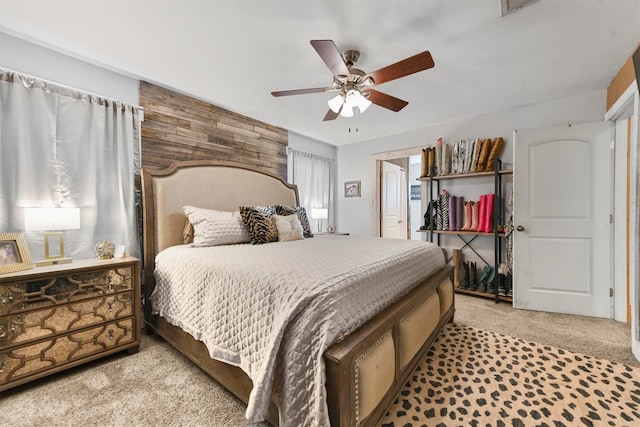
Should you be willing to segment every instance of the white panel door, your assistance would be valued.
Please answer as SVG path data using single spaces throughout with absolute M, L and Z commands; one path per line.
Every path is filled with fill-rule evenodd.
M 514 132 L 514 262 L 514 283 L 513 306 L 518 308 L 607 318 L 611 317 L 609 289 L 614 285 L 611 281 L 611 166 L 611 145 L 614 129 L 609 122 L 593 123 L 541 129 L 521 130 Z
M 406 179 L 406 172 L 400 166 L 384 161 L 383 160 L 382 165 L 381 190 L 381 197 L 382 237 L 389 238 L 399 238 L 406 239 L 406 208 L 406 184 L 403 192 L 403 179 Z

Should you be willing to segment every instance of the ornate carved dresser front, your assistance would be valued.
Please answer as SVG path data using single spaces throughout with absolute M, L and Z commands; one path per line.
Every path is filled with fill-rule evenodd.
M 70 264 L 40 267 L 30 270 L 0 275 L 0 392 L 35 379 L 123 350 L 135 353 L 139 348 L 141 323 L 140 264 L 136 258 L 128 257 L 119 259 L 99 260 L 76 260 Z

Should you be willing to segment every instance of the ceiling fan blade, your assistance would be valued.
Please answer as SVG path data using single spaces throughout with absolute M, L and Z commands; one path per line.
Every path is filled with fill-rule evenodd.
M 347 76 L 351 75 L 340 52 L 332 40 L 311 40 L 310 42 L 321 58 L 333 74 L 335 77 L 340 75 Z
M 408 102 L 384 93 L 371 89 L 366 91 L 369 95 L 368 100 L 375 104 L 393 111 L 397 112 L 404 108 L 408 103 Z
M 338 117 L 339 113 L 334 112 L 333 110 L 329 109 L 327 113 L 323 119 L 323 121 L 327 121 L 334 120 Z
M 270 92 L 275 97 L 286 96 L 303 94 L 316 93 L 321 93 L 331 91 L 335 89 L 333 88 L 320 87 L 322 88 L 313 88 L 293 90 L 279 91 Z
M 406 76 L 418 72 L 434 67 L 435 64 L 429 51 L 425 51 L 418 54 L 382 68 L 367 75 L 373 78 L 375 84 L 377 85 Z

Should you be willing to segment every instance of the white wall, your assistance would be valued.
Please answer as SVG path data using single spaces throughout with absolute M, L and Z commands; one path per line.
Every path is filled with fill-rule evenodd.
M 446 142 L 461 139 L 481 137 L 485 138 L 502 136 L 506 142 L 502 156 L 503 162 L 512 163 L 512 135 L 514 129 L 536 128 L 575 123 L 602 121 L 605 111 L 606 90 L 603 90 L 569 98 L 516 108 L 506 111 L 433 126 L 417 131 L 369 141 L 337 147 L 337 172 L 338 189 L 345 181 L 358 180 L 362 181 L 362 198 L 344 198 L 343 194 L 337 192 L 337 222 L 338 228 L 357 236 L 371 236 L 375 217 L 374 204 L 375 183 L 372 182 L 372 154 L 416 147 L 416 155 L 422 146 L 433 146 L 438 137 L 443 137 Z M 393 120 L 393 112 L 388 119 Z
M 19 72 L 75 88 L 106 97 L 122 101 L 129 104 L 138 105 L 139 99 L 138 91 L 139 85 L 139 80 L 85 62 L 72 57 L 0 32 L 0 67 Z

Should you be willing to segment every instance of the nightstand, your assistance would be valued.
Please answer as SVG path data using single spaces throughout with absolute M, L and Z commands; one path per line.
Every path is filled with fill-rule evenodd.
M 102 260 L 93 259 L 75 260 L 69 264 L 40 267 L 30 270 L 0 275 L 0 391 L 124 350 L 134 354 L 140 346 L 141 315 L 140 262 L 135 257 Z
M 328 237 L 337 236 L 349 236 L 350 233 L 336 232 L 331 233 L 325 232 L 317 232 L 313 234 L 315 235 L 313 236 L 324 236 Z

